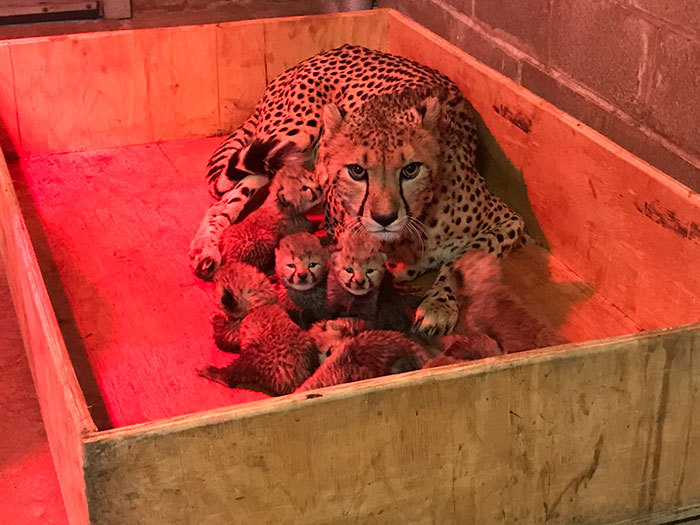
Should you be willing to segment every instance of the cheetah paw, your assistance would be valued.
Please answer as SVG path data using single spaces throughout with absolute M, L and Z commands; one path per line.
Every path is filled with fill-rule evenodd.
M 454 329 L 458 320 L 458 306 L 456 302 L 445 298 L 441 301 L 434 297 L 429 297 L 421 302 L 416 311 L 414 321 L 414 330 L 418 332 L 431 337 L 450 334 Z
M 189 252 L 190 262 L 196 276 L 205 281 L 211 281 L 221 262 L 221 254 L 217 246 L 207 237 L 196 237 L 191 243 Z

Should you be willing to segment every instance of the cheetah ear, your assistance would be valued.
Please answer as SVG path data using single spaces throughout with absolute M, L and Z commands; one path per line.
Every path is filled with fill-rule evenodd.
M 322 107 L 322 116 L 324 127 L 324 133 L 332 133 L 336 131 L 342 123 L 345 113 L 344 111 L 340 109 L 337 105 L 330 103 Z
M 420 105 L 416 106 L 416 110 L 422 118 L 423 127 L 430 130 L 437 122 L 440 115 L 440 105 L 437 97 L 427 97 Z

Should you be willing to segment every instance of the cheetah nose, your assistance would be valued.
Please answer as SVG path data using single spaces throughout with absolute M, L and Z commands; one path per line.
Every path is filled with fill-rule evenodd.
M 366 281 L 364 280 L 366 279 L 362 279 L 360 280 L 356 280 L 356 283 L 358 287 L 363 287 Z
M 380 225 L 386 227 L 393 223 L 398 217 L 398 213 L 399 212 L 395 211 L 389 214 L 379 215 L 371 214 L 372 219 Z
M 302 281 L 306 280 L 306 279 L 308 275 L 307 273 L 299 273 L 298 276 L 299 280 Z

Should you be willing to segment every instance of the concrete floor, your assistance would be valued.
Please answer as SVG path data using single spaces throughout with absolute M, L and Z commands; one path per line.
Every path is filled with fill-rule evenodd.
M 0 262 L 0 370 L 4 371 L 0 381 L 0 457 L 0 523 L 19 525 L 62 525 L 68 522 L 50 452 L 28 363 L 26 357 L 3 267 Z

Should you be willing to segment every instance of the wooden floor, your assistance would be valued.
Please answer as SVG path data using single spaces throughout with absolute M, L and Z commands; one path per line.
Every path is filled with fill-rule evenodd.
M 187 248 L 209 199 L 203 180 L 205 162 L 220 139 L 208 138 L 25 159 L 9 166 L 55 308 L 75 367 L 97 426 L 102 429 L 144 422 L 262 398 L 264 394 L 242 389 L 230 390 L 197 377 L 195 369 L 205 364 L 224 364 L 230 358 L 215 348 L 208 319 L 215 308 L 210 286 L 195 279 L 188 265 Z M 560 329 L 565 338 L 573 342 L 637 332 L 633 322 L 559 262 L 532 244 L 510 255 L 505 264 L 506 279 L 529 306 Z

